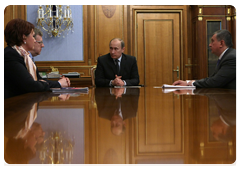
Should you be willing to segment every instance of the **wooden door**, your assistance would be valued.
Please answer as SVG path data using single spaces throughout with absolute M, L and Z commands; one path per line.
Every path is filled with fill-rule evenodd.
M 172 84 L 176 80 L 180 79 L 180 73 L 181 41 L 181 35 L 180 37 L 181 30 L 180 17 L 181 13 L 176 12 L 171 13 L 165 12 L 143 13 L 137 13 L 137 49 L 137 55 L 140 79 L 140 84 L 144 84 L 146 86 L 152 85 L 155 86 L 160 86 L 163 84 Z

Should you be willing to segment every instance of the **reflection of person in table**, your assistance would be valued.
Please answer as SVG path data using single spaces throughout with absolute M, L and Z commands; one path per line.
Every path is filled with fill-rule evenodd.
M 13 99 L 5 99 L 4 116 L 4 145 L 5 149 L 4 156 L 6 163 L 26 163 L 35 156 L 36 152 L 36 146 L 42 144 L 45 133 L 42 128 L 40 124 L 35 122 L 37 115 L 38 103 L 45 100 L 54 95 L 54 94 L 48 92 L 42 93 L 37 94 L 33 93 L 29 94 L 24 94 L 28 97 L 23 98 L 15 97 L 16 102 L 12 102 Z
M 219 117 L 218 119 L 213 122 L 210 128 L 213 135 L 213 136 L 216 140 L 227 141 L 231 140 L 233 136 L 234 127 L 236 127 L 236 94 L 209 94 L 208 97 L 214 100 L 215 103 L 218 111 Z
M 95 91 L 95 96 L 99 117 L 101 117 L 107 119 L 111 121 L 111 130 L 114 135 L 119 135 L 123 133 L 125 129 L 125 120 L 129 118 L 136 117 L 138 106 L 139 92 L 139 88 L 96 88 Z
M 31 125 L 33 126 L 29 129 L 21 129 L 18 134 L 14 137 L 6 138 L 7 143 L 6 146 L 6 150 L 4 155 L 6 163 L 17 164 L 24 164 L 28 163 L 28 161 L 36 156 L 36 145 L 39 145 L 43 143 L 44 139 L 45 132 L 42 129 L 41 125 L 35 122 Z
M 19 119 L 14 119 L 14 117 L 7 122 L 6 120 L 5 125 L 5 132 L 4 136 L 6 141 L 6 145 L 5 160 L 8 163 L 20 164 L 21 163 L 28 163 L 28 161 L 34 157 L 35 157 L 36 151 L 36 145 L 39 145 L 43 143 L 44 139 L 45 132 L 42 129 L 41 125 L 38 123 L 34 122 L 37 116 L 37 103 L 32 104 L 32 108 L 30 107 L 27 115 L 23 113 L 23 114 L 15 118 L 21 118 Z
M 194 92 L 195 94 L 207 96 L 209 99 L 214 101 L 215 106 L 216 106 L 219 117 L 212 123 L 210 129 L 213 135 L 213 136 L 216 140 L 227 141 L 232 139 L 233 134 L 233 130 L 236 126 L 236 90 L 228 89 L 219 89 L 199 88 L 201 89 L 196 89 Z
M 32 132 L 34 133 L 35 137 L 37 140 L 37 145 L 39 145 L 43 143 L 44 139 L 45 133 L 42 128 L 41 126 L 42 125 L 36 122 L 34 122 L 31 128 Z
M 214 121 L 211 125 L 210 129 L 215 139 L 218 140 L 226 141 L 232 138 L 233 132 L 233 127 L 236 126 L 236 90 L 226 89 L 218 89 L 200 88 L 202 89 L 189 90 L 183 89 L 185 90 L 177 90 L 172 93 L 176 94 L 180 94 L 184 95 L 188 94 L 197 95 L 203 95 L 214 101 L 215 105 L 217 108 L 219 116 L 217 120 Z
M 4 158 L 7 163 L 14 164 L 24 164 L 28 163 L 29 160 L 35 157 L 36 151 L 35 144 L 36 146 L 37 141 L 35 137 L 33 132 L 30 129 L 23 138 L 16 138 L 12 137 L 7 140 L 6 149 L 4 154 Z

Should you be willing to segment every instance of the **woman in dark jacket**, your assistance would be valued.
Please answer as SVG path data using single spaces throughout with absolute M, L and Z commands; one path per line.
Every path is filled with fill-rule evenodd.
M 4 50 L 4 99 L 26 93 L 33 92 L 38 92 L 51 90 L 48 82 L 43 80 L 39 80 L 37 74 L 37 70 L 36 66 L 33 62 L 29 55 L 28 51 L 33 50 L 34 44 L 36 41 L 34 37 L 34 25 L 24 20 L 20 19 L 12 19 L 6 26 L 5 31 L 4 29 L 5 40 L 8 46 Z

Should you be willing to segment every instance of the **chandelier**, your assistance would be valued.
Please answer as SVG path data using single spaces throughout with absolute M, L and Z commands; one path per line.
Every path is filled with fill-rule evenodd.
M 71 10 L 69 5 L 63 6 L 65 5 L 39 5 L 38 10 L 38 17 L 36 22 L 37 24 L 37 28 L 42 29 L 47 32 L 46 36 L 47 38 L 47 34 L 50 37 L 54 36 L 55 37 L 60 37 L 62 34 L 64 39 L 65 37 L 64 31 L 65 32 L 66 31 L 68 35 L 68 33 L 69 31 L 74 32 L 73 27 L 72 11 Z

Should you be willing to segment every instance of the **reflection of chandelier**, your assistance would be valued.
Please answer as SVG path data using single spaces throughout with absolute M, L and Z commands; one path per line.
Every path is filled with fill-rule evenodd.
M 39 149 L 39 159 L 40 159 L 42 164 L 45 163 L 52 164 L 56 164 L 71 163 L 72 159 L 73 159 L 73 155 L 74 139 L 66 138 L 64 138 L 60 132 L 54 132 L 56 133 L 51 133 L 51 135 L 47 138 Z
M 54 38 L 55 37 L 57 36 L 60 37 L 63 32 L 63 38 L 65 37 L 64 34 L 64 32 L 65 30 L 74 32 L 73 31 L 73 25 L 72 12 L 69 5 L 66 5 L 65 7 L 62 5 L 39 5 L 38 10 L 37 26 L 38 28 L 42 28 L 45 31 L 47 31 L 47 33 L 51 38 L 53 34 Z

